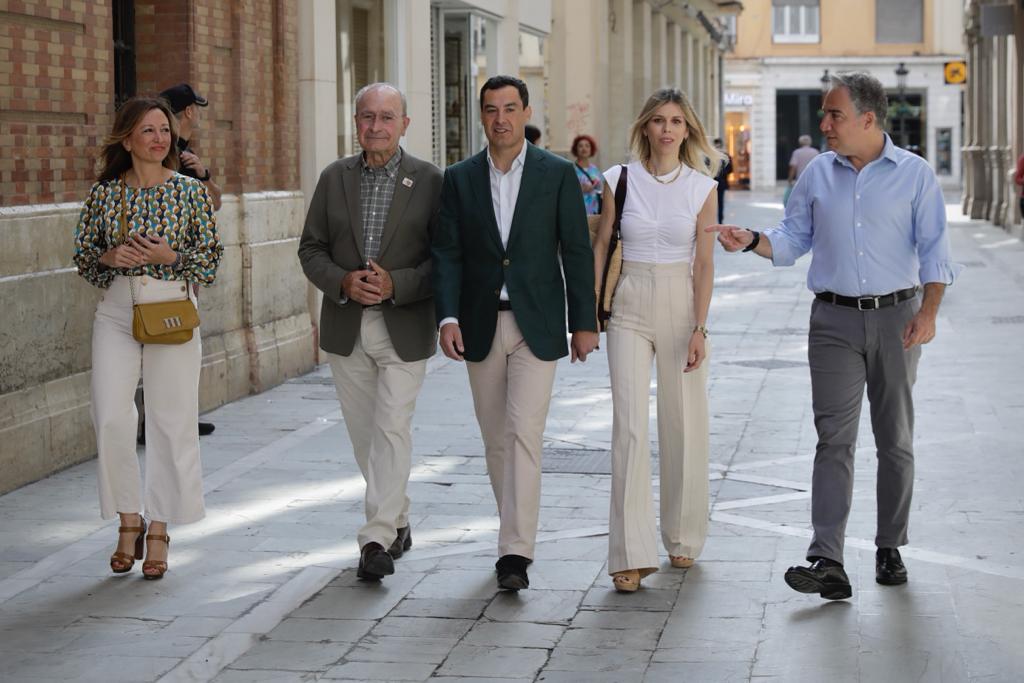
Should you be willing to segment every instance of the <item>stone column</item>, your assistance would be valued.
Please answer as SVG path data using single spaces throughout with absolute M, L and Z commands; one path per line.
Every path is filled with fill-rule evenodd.
M 673 87 L 684 89 L 685 84 L 684 79 L 684 44 L 682 27 L 675 23 L 671 23 L 668 28 L 669 32 L 669 47 L 668 54 L 670 79 Z
M 634 101 L 638 103 L 636 107 L 640 107 L 652 91 L 652 57 L 651 50 L 652 14 L 650 5 L 646 1 L 633 4 L 633 65 Z
M 606 140 L 599 140 L 602 163 L 607 166 L 625 161 L 629 158 L 629 144 L 628 135 L 629 127 L 642 104 L 635 95 L 634 13 L 632 0 L 609 0 L 610 9 L 608 23 L 608 89 L 610 96 L 608 100 Z
M 1007 120 L 1009 101 L 1008 94 L 1006 36 L 997 36 L 992 38 L 992 68 L 991 75 L 993 86 L 992 93 L 993 105 L 991 109 L 992 134 L 988 150 L 990 174 L 992 181 L 992 198 L 990 203 L 988 217 L 989 221 L 997 225 L 1005 225 L 1008 221 L 1008 189 L 1006 181 L 1007 158 L 1009 154 Z
M 652 58 L 652 89 L 662 88 L 670 84 L 668 73 L 667 44 L 668 40 L 667 19 L 665 15 L 659 12 L 653 15 L 652 20 L 651 48 Z

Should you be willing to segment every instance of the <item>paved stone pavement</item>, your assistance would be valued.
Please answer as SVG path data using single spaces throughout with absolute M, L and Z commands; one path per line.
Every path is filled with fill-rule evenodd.
M 610 403 L 606 361 L 602 351 L 583 364 L 561 363 L 548 424 L 540 538 L 530 591 L 497 594 L 493 571 L 497 522 L 463 366 L 434 359 L 417 408 L 412 483 L 414 547 L 382 585 L 361 584 L 354 577 L 363 487 L 350 451 L 328 374 L 324 369 L 212 412 L 218 431 L 202 441 L 209 517 L 199 524 L 172 529 L 171 570 L 160 583 L 110 574 L 106 563 L 115 538 L 114 524 L 98 520 L 93 462 L 0 497 L 0 681 L 218 681 L 397 680 L 486 681 L 1018 681 L 1024 679 L 1024 497 L 1022 493 L 1024 244 L 982 222 L 965 222 L 952 206 L 954 255 L 969 268 L 943 304 L 936 341 L 925 349 L 917 389 L 917 480 L 907 561 L 912 580 L 905 587 L 883 588 L 873 583 L 874 457 L 866 411 L 861 433 L 846 562 L 855 588 L 852 600 L 832 603 L 792 592 L 781 581 L 786 566 L 801 561 L 809 534 L 809 483 L 814 440 L 805 352 L 809 296 L 804 287 L 806 265 L 777 270 L 755 256 L 719 254 L 712 319 L 712 521 L 705 553 L 689 572 L 663 566 L 636 595 L 614 594 L 605 571 Z M 770 224 L 782 209 L 772 194 L 730 194 L 727 217 L 742 224 Z

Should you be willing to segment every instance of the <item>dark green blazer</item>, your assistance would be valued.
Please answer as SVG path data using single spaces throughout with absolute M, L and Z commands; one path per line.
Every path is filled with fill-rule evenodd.
M 502 285 L 506 285 L 514 317 L 530 350 L 541 360 L 554 360 L 567 355 L 566 330 L 566 305 L 569 331 L 596 331 L 593 257 L 580 185 L 570 162 L 529 144 L 507 246 L 503 247 L 493 207 L 486 150 L 446 169 L 441 194 L 440 224 L 433 243 L 435 308 L 438 323 L 446 317 L 458 317 L 467 361 L 482 361 L 490 351 L 496 327 L 499 295 Z
M 442 175 L 438 168 L 403 151 L 392 200 L 382 236 L 378 264 L 391 274 L 394 286 L 393 300 L 382 303 L 383 315 L 392 345 L 400 358 L 407 362 L 421 360 L 433 355 L 436 349 L 437 329 L 433 316 L 430 248 L 437 226 Z M 365 260 L 360 196 L 361 154 L 334 161 L 321 173 L 307 213 L 298 253 L 305 275 L 324 294 L 321 311 L 320 348 L 343 357 L 350 354 L 359 335 L 363 305 L 351 300 L 342 301 L 342 280 L 348 272 L 360 269 Z

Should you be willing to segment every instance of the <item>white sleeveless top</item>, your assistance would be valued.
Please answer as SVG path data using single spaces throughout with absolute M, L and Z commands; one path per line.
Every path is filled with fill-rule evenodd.
M 692 262 L 696 240 L 696 219 L 707 198 L 717 185 L 715 180 L 684 165 L 679 177 L 669 184 L 658 183 L 646 170 L 640 162 L 635 161 L 628 164 L 627 189 L 621 224 L 621 231 L 624 260 L 652 263 Z M 616 165 L 605 171 L 604 176 L 614 193 L 620 174 L 620 166 Z M 676 174 L 674 168 L 670 173 L 659 177 L 663 180 L 670 180 Z

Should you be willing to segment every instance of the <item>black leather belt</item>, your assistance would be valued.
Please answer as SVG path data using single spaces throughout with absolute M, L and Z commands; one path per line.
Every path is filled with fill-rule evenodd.
M 821 292 L 814 294 L 817 299 L 836 305 L 853 308 L 864 311 L 869 310 L 875 310 L 888 307 L 912 298 L 917 294 L 917 287 L 913 287 L 878 296 L 850 297 L 835 294 L 831 292 Z
M 510 301 L 506 300 L 499 300 L 498 305 L 498 311 L 508 311 L 512 310 Z

